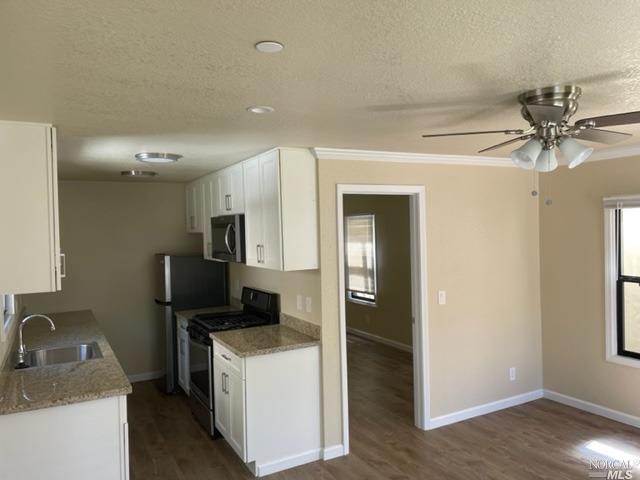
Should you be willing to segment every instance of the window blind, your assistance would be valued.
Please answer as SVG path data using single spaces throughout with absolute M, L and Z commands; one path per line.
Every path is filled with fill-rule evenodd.
M 375 295 L 376 291 L 375 225 L 375 219 L 374 215 L 345 216 L 346 243 L 347 283 L 347 289 L 353 292 Z

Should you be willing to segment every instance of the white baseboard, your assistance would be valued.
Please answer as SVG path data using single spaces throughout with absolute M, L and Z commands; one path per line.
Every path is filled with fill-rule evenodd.
M 327 461 L 344 455 L 344 446 L 341 444 L 324 448 L 322 456 L 323 460 Z
M 387 345 L 404 351 L 411 352 L 413 349 L 411 345 L 408 345 L 373 334 L 357 329 L 350 327 L 346 327 L 346 331 L 351 334 L 362 337 L 371 341 Z
M 164 371 L 153 371 L 151 372 L 146 372 L 135 374 L 127 375 L 130 383 L 135 383 L 145 381 L 152 380 L 160 378 L 165 375 Z
M 433 418 L 428 421 L 428 430 L 434 429 L 469 419 L 475 417 L 480 416 L 500 410 L 523 404 L 543 397 L 543 389 L 527 392 L 522 394 L 469 408 L 448 414 Z
M 544 390 L 544 398 L 581 410 L 629 425 L 640 428 L 640 417 L 631 415 L 580 399 L 566 395 L 550 390 Z
M 321 459 L 321 449 L 313 449 L 303 453 L 259 465 L 255 465 L 255 475 L 259 477 L 272 474 L 284 470 L 292 468 Z

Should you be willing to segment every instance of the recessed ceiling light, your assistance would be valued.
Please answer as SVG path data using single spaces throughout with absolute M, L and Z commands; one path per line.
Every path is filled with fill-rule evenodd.
M 123 176 L 132 177 L 153 177 L 159 174 L 158 173 L 153 171 L 127 170 L 125 171 L 121 171 L 121 175 Z
M 144 152 L 136 153 L 135 157 L 137 160 L 148 163 L 173 163 L 183 157 L 181 155 L 170 153 Z
M 255 44 L 255 49 L 263 53 L 277 53 L 283 51 L 284 45 L 278 42 L 274 41 L 261 41 Z
M 274 112 L 275 110 L 273 107 L 269 106 L 252 106 L 247 108 L 247 111 L 257 114 L 265 114 Z

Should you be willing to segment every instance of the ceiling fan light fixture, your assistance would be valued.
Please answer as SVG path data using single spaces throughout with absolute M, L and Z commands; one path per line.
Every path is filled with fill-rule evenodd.
M 511 153 L 511 158 L 515 165 L 523 169 L 531 170 L 535 168 L 537 160 L 542 150 L 542 146 L 539 140 L 532 138 L 523 145 Z
M 535 170 L 542 173 L 550 172 L 554 170 L 558 167 L 558 162 L 555 153 L 555 149 L 550 149 L 544 148 L 539 154 L 535 166 Z
M 567 164 L 568 168 L 572 169 L 580 165 L 593 153 L 594 149 L 581 144 L 572 138 L 566 136 L 559 144 L 559 149 L 563 157 L 563 164 Z

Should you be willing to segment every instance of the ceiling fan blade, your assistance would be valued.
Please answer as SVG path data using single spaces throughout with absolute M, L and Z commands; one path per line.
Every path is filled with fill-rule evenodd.
M 484 131 L 462 132 L 453 133 L 433 134 L 426 134 L 421 136 L 424 138 L 440 137 L 449 136 L 474 135 L 483 134 L 494 134 L 501 133 L 509 135 L 520 135 L 524 133 L 524 130 L 520 129 L 513 129 L 509 130 L 498 130 Z
M 544 121 L 547 121 L 551 123 L 558 124 L 562 121 L 562 118 L 565 110 L 561 107 L 550 105 L 527 105 L 527 109 L 531 115 L 535 123 L 538 124 Z
M 575 122 L 575 126 L 579 126 L 592 123 L 595 128 L 621 125 L 633 124 L 640 123 L 640 111 L 634 111 L 625 113 L 601 116 L 582 119 Z
M 526 135 L 519 137 L 500 143 L 481 150 L 477 153 L 482 153 L 488 151 L 500 148 L 507 145 L 515 143 L 519 141 L 527 140 L 533 137 L 533 135 Z
M 578 139 L 606 144 L 613 144 L 621 142 L 632 136 L 631 134 L 593 128 L 589 128 L 581 131 L 576 135 Z

